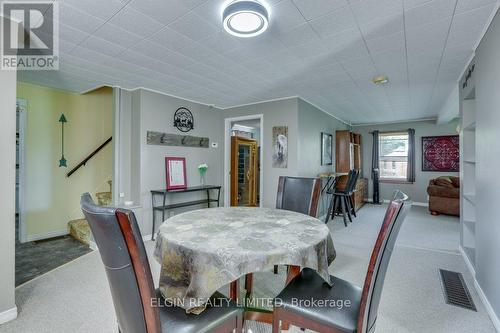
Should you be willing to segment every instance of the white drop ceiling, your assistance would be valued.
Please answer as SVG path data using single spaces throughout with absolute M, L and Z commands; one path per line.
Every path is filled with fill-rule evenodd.
M 271 7 L 270 29 L 258 38 L 240 39 L 224 33 L 220 20 L 221 0 L 61 0 L 60 5 L 60 71 L 19 71 L 19 80 L 79 92 L 83 92 L 102 85 L 118 86 L 129 89 L 143 87 L 222 108 L 291 96 L 299 96 L 341 119 L 354 123 L 386 122 L 436 117 L 458 79 L 496 6 L 496 0 L 267 0 Z M 376 87 L 370 80 L 378 74 L 389 75 L 390 84 Z

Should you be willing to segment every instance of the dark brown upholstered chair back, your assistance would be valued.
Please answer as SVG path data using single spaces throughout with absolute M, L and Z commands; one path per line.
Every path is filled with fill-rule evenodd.
M 89 224 L 100 253 L 106 272 L 118 321 L 119 330 L 123 333 L 157 333 L 161 331 L 158 309 L 151 306 L 151 298 L 155 297 L 155 291 L 149 264 L 139 228 L 133 212 L 114 208 L 96 206 L 89 193 L 81 196 L 81 208 Z
M 361 303 L 358 324 L 358 332 L 373 332 L 375 328 L 375 324 L 385 277 L 389 263 L 401 225 L 411 207 L 412 203 L 404 193 L 396 191 L 392 200 L 389 204 L 378 236 L 371 257 L 362 293 Z
M 318 204 L 321 190 L 321 180 L 318 178 L 310 178 L 288 177 L 280 176 L 278 186 L 276 208 L 293 211 L 316 217 Z

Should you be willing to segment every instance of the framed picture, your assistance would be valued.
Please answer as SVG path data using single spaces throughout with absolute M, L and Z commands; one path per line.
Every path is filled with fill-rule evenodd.
M 166 171 L 166 184 L 167 190 L 183 189 L 187 188 L 186 165 L 186 161 L 184 157 L 165 157 Z
M 459 172 L 459 167 L 460 156 L 459 147 L 459 135 L 450 135 L 448 136 L 434 136 L 422 137 L 422 171 L 445 172 Z
M 332 165 L 333 163 L 333 135 L 331 134 L 322 132 L 321 135 L 321 165 Z
M 272 131 L 273 135 L 273 146 L 272 166 L 275 168 L 287 168 L 288 160 L 288 126 L 275 126 Z

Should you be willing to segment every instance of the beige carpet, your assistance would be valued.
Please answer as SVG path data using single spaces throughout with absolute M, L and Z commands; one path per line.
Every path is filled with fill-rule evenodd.
M 496 332 L 473 286 L 472 278 L 457 250 L 459 235 L 459 223 L 457 218 L 441 216 L 437 217 L 430 216 L 423 207 L 414 207 L 403 227 L 387 276 L 378 317 L 377 332 L 389 333 L 420 332 Z M 73 332 L 117 332 L 115 315 L 104 271 L 98 253 L 93 252 L 53 271 L 17 289 L 16 298 L 19 311 L 18 319 L 0 326 L 0 332 Z M 329 223 L 337 250 L 338 257 L 329 269 L 332 274 L 362 284 L 371 249 L 379 228 L 385 207 L 368 205 L 360 211 L 357 220 L 346 229 L 338 218 Z M 463 272 L 479 312 L 474 312 L 445 304 L 438 274 L 439 268 Z M 273 293 L 278 291 L 281 282 L 274 275 L 264 273 L 257 277 L 258 288 Z M 272 332 L 269 325 L 250 322 L 247 326 L 251 332 Z M 152 260 L 153 275 L 157 276 L 159 269 L 158 265 Z M 146 246 L 151 251 L 153 244 L 149 241 Z M 301 332 L 297 327 L 288 332 Z

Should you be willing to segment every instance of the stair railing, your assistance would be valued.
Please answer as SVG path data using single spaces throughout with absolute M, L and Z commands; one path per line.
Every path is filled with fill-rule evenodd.
M 68 172 L 66 176 L 69 177 L 79 169 L 80 167 L 85 166 L 88 161 L 93 157 L 109 143 L 112 141 L 112 137 L 110 137 L 102 144 L 90 154 L 76 166 Z

